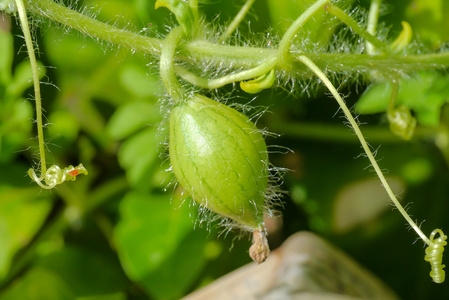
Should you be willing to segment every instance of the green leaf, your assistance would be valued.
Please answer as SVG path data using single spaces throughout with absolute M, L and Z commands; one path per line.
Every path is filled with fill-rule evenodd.
M 7 88 L 7 94 L 13 98 L 17 98 L 21 96 L 25 90 L 33 86 L 31 64 L 27 61 L 23 61 L 16 67 L 14 71 L 14 75 L 10 83 Z M 44 66 L 41 62 L 37 61 L 38 73 L 40 79 L 46 74 L 46 70 Z
M 114 231 L 118 254 L 124 269 L 131 279 L 140 283 L 155 299 L 179 299 L 191 285 L 204 267 L 208 257 L 206 252 L 207 238 L 207 232 L 199 230 L 193 232 L 193 223 L 190 217 L 188 205 L 179 205 L 180 195 L 174 195 L 172 200 L 176 204 L 170 203 L 170 195 L 152 195 L 132 192 L 127 194 L 120 204 L 120 210 L 121 219 Z
M 126 300 L 127 298 L 126 294 L 122 293 L 115 293 L 113 294 L 100 295 L 81 297 L 77 297 L 76 300 Z
M 421 42 L 427 43 L 436 48 L 440 47 L 442 43 L 449 41 L 449 24 L 447 20 L 449 17 L 449 2 L 445 0 L 434 0 L 430 1 L 424 0 L 414 0 L 406 7 L 405 16 L 411 25 L 414 31 L 419 37 Z
M 12 75 L 12 64 L 14 53 L 13 40 L 12 33 L 4 31 L 0 27 L 0 45 L 2 45 L 0 48 L 0 84 L 6 85 L 10 82 Z
M 116 260 L 111 258 L 103 253 L 91 250 L 93 249 L 70 245 L 65 247 L 58 251 L 48 254 L 37 262 L 37 265 L 53 272 L 53 274 L 57 274 L 59 278 L 69 285 L 75 295 L 79 297 L 85 297 L 95 295 L 110 294 L 119 292 L 125 289 L 128 285 L 127 278 L 116 262 Z
M 65 282 L 56 274 L 43 268 L 33 268 L 31 271 L 27 272 L 21 280 L 16 281 L 14 285 L 13 285 L 3 293 L 0 296 L 1 300 L 16 300 L 20 299 L 33 300 L 46 300 L 50 299 L 67 300 L 73 300 L 75 296 L 69 285 Z
M 17 99 L 13 99 L 13 102 L 4 103 L 0 103 L 0 163 L 5 163 L 18 154 L 18 150 L 23 150 L 27 141 L 29 140 L 33 123 L 32 120 L 34 114 L 31 102 L 21 98 Z
M 140 282 L 152 273 L 159 269 L 175 252 L 184 237 L 192 230 L 193 224 L 189 216 L 189 210 L 187 205 L 180 206 L 172 205 L 169 194 L 159 195 L 152 195 L 134 192 L 129 192 L 121 202 L 119 209 L 121 220 L 116 227 L 114 232 L 117 249 L 120 260 L 125 271 L 132 280 Z
M 77 137 L 79 132 L 80 126 L 79 122 L 73 114 L 66 110 L 61 109 L 55 111 L 51 114 L 49 118 L 49 123 L 53 125 L 51 125 L 51 130 L 48 131 L 49 137 L 60 139 L 63 139 L 68 142 L 73 142 Z
M 207 261 L 206 256 L 207 233 L 200 230 L 196 230 L 190 232 L 179 244 L 175 252 L 155 271 L 145 276 L 142 283 L 146 290 L 157 299 L 179 299 L 181 298 L 203 269 Z
M 125 138 L 137 131 L 139 129 L 147 125 L 154 125 L 160 122 L 161 118 L 158 107 L 154 104 L 146 102 L 132 102 L 127 104 L 120 106 L 115 112 L 107 125 L 107 132 L 113 139 L 117 140 Z
M 124 142 L 121 147 L 118 154 L 118 159 L 121 166 L 125 169 L 127 178 L 132 185 L 140 190 L 148 190 L 151 186 L 149 184 L 157 166 L 161 161 L 159 158 L 159 146 L 164 136 L 154 128 L 148 128 L 131 137 Z
M 35 196 L 39 194 L 39 188 L 14 188 L 4 185 L 0 187 L 0 239 L 1 243 L 0 252 L 0 279 L 5 277 L 11 266 L 12 259 L 16 252 L 29 243 L 40 228 L 50 211 L 52 204 L 49 199 L 39 198 Z
M 164 90 L 160 82 L 159 78 L 153 75 L 149 75 L 143 67 L 135 64 L 126 64 L 122 69 L 120 75 L 120 82 L 125 89 L 131 94 L 141 98 L 155 97 L 156 96 L 164 93 Z
M 408 79 L 401 80 L 400 86 L 395 104 L 397 106 L 403 105 L 413 110 L 416 115 L 418 123 L 425 126 L 435 127 L 439 125 L 441 108 L 449 99 L 449 81 L 446 76 L 435 73 L 420 73 Z M 382 82 L 371 85 L 364 93 L 356 104 L 356 113 L 367 114 L 386 112 L 392 91 L 392 85 L 388 82 Z
M 79 72 L 91 75 L 92 71 L 104 64 L 107 58 L 104 51 L 99 44 L 89 39 L 81 39 L 75 35 L 68 35 L 65 30 L 55 30 L 58 28 L 53 28 L 52 30 L 47 32 L 43 36 L 46 47 L 47 57 L 51 60 L 51 64 L 57 67 L 57 71 L 60 73 L 59 77 L 70 77 L 72 76 L 71 72 Z

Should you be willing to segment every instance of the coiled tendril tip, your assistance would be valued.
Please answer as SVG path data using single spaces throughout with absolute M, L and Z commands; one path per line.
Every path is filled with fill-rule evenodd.
M 443 256 L 444 248 L 447 244 L 447 236 L 443 232 L 443 231 L 439 229 L 432 230 L 429 240 L 431 241 L 425 251 L 426 254 L 424 259 L 431 264 L 431 270 L 430 275 L 435 283 L 443 283 L 445 279 L 445 271 L 443 270 L 445 266 L 442 262 Z M 438 238 L 434 238 L 436 234 L 440 234 Z
M 48 189 L 53 189 L 56 185 L 61 184 L 66 181 L 75 181 L 77 175 L 81 174 L 88 175 L 88 172 L 82 163 L 75 167 L 71 165 L 63 169 L 62 169 L 57 165 L 53 165 L 49 168 L 48 168 L 46 172 L 39 177 L 35 173 L 34 169 L 30 168 L 28 171 L 28 174 L 32 180 L 36 182 L 41 188 Z M 41 182 L 44 181 L 45 183 Z

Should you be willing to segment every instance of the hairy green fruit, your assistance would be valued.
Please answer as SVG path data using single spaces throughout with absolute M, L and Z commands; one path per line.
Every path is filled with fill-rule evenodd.
M 232 219 L 248 230 L 263 230 L 263 217 L 268 177 L 268 159 L 267 148 L 263 137 L 254 124 L 245 116 L 235 110 L 201 95 L 197 95 L 173 108 L 170 118 L 170 133 L 169 148 L 171 164 L 175 175 L 179 182 L 191 195 L 196 202 L 220 215 Z

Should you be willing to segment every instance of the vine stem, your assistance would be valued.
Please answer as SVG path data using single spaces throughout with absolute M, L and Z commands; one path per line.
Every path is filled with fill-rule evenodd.
M 183 89 L 175 75 L 174 70 L 173 62 L 177 46 L 181 40 L 185 35 L 184 30 L 180 26 L 171 30 L 164 41 L 162 45 L 161 55 L 160 62 L 160 76 L 166 90 L 173 99 L 177 102 L 181 101 L 186 98 L 186 93 Z
M 374 36 L 374 32 L 370 32 L 366 30 L 361 26 L 352 18 L 345 12 L 336 6 L 331 3 L 326 6 L 326 11 L 327 11 L 336 17 L 348 26 L 354 31 L 367 41 L 372 47 L 376 47 L 386 53 L 392 52 L 387 45 L 378 39 Z M 371 55 L 376 54 L 372 51 L 367 53 Z
M 15 0 L 17 7 L 20 21 L 25 40 L 27 50 L 32 72 L 32 76 L 34 87 L 35 96 L 36 116 L 39 149 L 40 157 L 41 175 L 38 180 L 42 180 L 45 176 L 47 170 L 46 163 L 45 150 L 43 129 L 42 114 L 42 106 L 39 76 L 38 68 L 29 27 L 28 22 L 26 11 L 23 0 Z
M 283 59 L 288 53 L 291 42 L 296 34 L 312 16 L 315 13 L 322 7 L 329 3 L 332 0 L 318 0 L 312 5 L 303 13 L 295 21 L 287 30 L 282 39 L 279 45 L 280 59 Z
M 369 74 L 374 71 L 389 77 L 396 77 L 403 74 L 423 70 L 430 70 L 441 69 L 449 67 L 449 52 L 443 52 L 426 54 L 408 55 L 386 54 L 381 56 L 376 55 L 338 53 L 312 53 L 305 53 L 320 66 L 334 72 L 365 72 Z M 148 37 L 112 26 L 101 22 L 49 0 L 25 0 L 27 9 L 31 12 L 69 27 L 98 40 L 102 40 L 137 51 L 141 51 L 159 57 L 162 44 L 160 39 Z M 210 65 L 230 66 L 235 69 L 242 68 L 254 68 L 277 53 L 277 49 L 269 49 L 258 47 L 251 47 L 220 45 L 203 40 L 187 42 L 181 46 L 176 56 L 177 59 L 187 62 L 202 60 L 207 60 Z M 298 61 L 297 55 L 290 53 L 290 60 L 288 64 L 277 65 L 277 70 L 289 74 L 296 75 L 301 74 L 305 79 L 313 75 L 305 68 L 303 64 Z M 287 50 L 290 42 L 285 39 L 284 46 Z M 319 4 L 329 2 L 321 0 Z M 290 37 L 294 38 L 294 31 Z M 288 52 L 283 54 L 287 56 Z
M 427 245 L 433 244 L 412 219 L 411 219 L 396 197 L 387 181 L 365 139 L 358 125 L 344 101 L 336 89 L 324 73 L 306 56 L 302 54 L 299 58 L 308 68 L 316 74 L 319 79 L 321 79 L 324 84 L 334 97 L 343 111 L 347 119 L 350 123 L 364 150 L 377 175 L 390 198 L 393 203 L 402 215 L 419 236 Z
M 375 34 L 378 20 L 380 5 L 382 1 L 383 0 L 372 0 L 371 3 L 368 16 L 367 32 L 373 35 Z M 366 44 L 366 49 L 368 54 L 373 55 L 375 54 L 375 50 L 374 45 L 367 41 Z
M 247 0 L 233 20 L 226 29 L 220 40 L 221 40 L 222 43 L 233 33 L 244 18 L 255 1 L 256 0 Z

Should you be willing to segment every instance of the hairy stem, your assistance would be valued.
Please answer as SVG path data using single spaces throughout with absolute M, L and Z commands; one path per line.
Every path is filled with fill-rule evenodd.
M 51 0 L 25 0 L 27 8 L 32 12 L 79 31 L 95 39 L 102 40 L 113 43 L 117 45 L 121 45 L 131 49 L 150 53 L 154 55 L 160 55 L 161 41 L 157 39 L 143 36 L 123 29 L 119 29 L 115 27 L 101 22 L 56 3 Z
M 318 66 L 331 72 L 353 72 L 359 74 L 369 73 L 375 71 L 383 76 L 396 78 L 408 73 L 422 70 L 441 69 L 449 67 L 449 52 L 441 52 L 439 53 L 411 55 L 400 55 L 390 54 L 377 55 L 342 53 L 303 53 L 312 59 Z M 155 56 L 160 56 L 162 40 L 144 36 L 103 23 L 49 0 L 26 0 L 27 8 L 31 12 L 77 30 L 95 39 L 104 40 L 133 50 L 145 52 Z M 250 47 L 219 45 L 203 40 L 195 40 L 180 47 L 175 59 L 187 62 L 206 60 L 210 65 L 227 66 L 234 68 L 255 68 L 267 59 L 276 54 L 277 50 L 257 47 Z M 287 62 L 277 66 L 277 70 L 290 75 L 299 75 L 304 78 L 311 78 L 315 75 L 303 65 L 299 59 L 300 54 L 287 52 L 284 57 Z M 284 47 L 289 47 L 289 40 L 285 39 Z M 329 1 L 321 0 L 319 4 L 324 4 Z
M 382 0 L 372 0 L 371 3 L 368 16 L 367 32 L 372 35 L 375 35 L 378 20 L 380 4 L 381 4 Z M 374 55 L 375 53 L 374 45 L 367 41 L 366 44 L 366 52 L 371 55 Z
M 343 111 L 347 119 L 350 123 L 364 150 L 370 162 L 388 195 L 396 207 L 409 224 L 426 244 L 431 245 L 431 242 L 421 230 L 418 226 L 410 217 L 400 203 L 393 192 L 387 181 L 365 139 L 357 123 L 340 95 L 324 73 L 306 56 L 304 55 L 299 59 L 318 76 L 334 97 Z
M 46 173 L 47 169 L 46 165 L 45 148 L 43 131 L 42 112 L 42 105 L 40 88 L 39 75 L 32 39 L 29 28 L 28 24 L 28 20 L 24 4 L 22 0 L 16 0 L 16 3 L 19 15 L 21 25 L 25 40 L 27 50 L 32 72 L 32 76 L 33 80 L 35 97 L 36 117 L 36 123 L 37 127 L 39 151 L 40 157 L 41 175 L 39 179 L 42 180 Z
M 186 97 L 185 92 L 179 82 L 175 75 L 174 70 L 173 62 L 176 48 L 180 41 L 185 35 L 182 27 L 176 27 L 169 33 L 162 46 L 161 56 L 160 63 L 160 76 L 166 90 L 172 98 L 176 101 L 180 101 Z
M 282 39 L 279 46 L 280 58 L 281 59 L 287 55 L 288 55 L 290 45 L 294 37 L 297 33 L 304 25 L 313 15 L 315 13 L 322 7 L 330 2 L 332 0 L 319 0 L 311 6 L 297 19 L 295 21 L 287 30 Z

